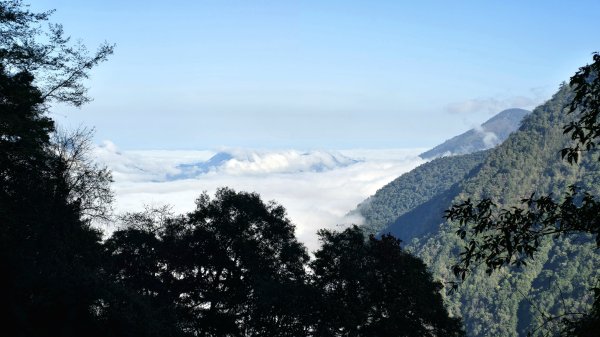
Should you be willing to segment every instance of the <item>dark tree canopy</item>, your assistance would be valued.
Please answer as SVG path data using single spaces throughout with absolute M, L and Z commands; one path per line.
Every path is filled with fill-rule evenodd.
M 90 310 L 98 298 L 99 248 L 100 233 L 89 228 L 86 223 L 81 221 L 79 204 L 68 201 L 68 184 L 61 178 L 65 175 L 63 161 L 50 150 L 50 133 L 54 127 L 52 121 L 44 116 L 40 106 L 43 100 L 39 91 L 32 85 L 33 77 L 28 73 L 8 74 L 0 64 L 0 162 L 0 263 L 4 270 L 0 286 L 3 292 L 2 316 L 7 323 L 3 332 L 13 336 L 32 336 L 75 335 L 83 333 L 96 323 Z
M 364 234 L 355 226 L 342 232 L 335 232 L 323 230 L 319 232 L 323 246 L 315 254 L 316 259 L 311 263 L 314 274 L 314 283 L 320 295 L 320 300 L 317 306 L 317 321 L 315 330 L 317 336 L 461 336 L 464 334 L 460 319 L 449 317 L 440 294 L 442 287 L 440 283 L 434 282 L 424 263 L 401 249 L 399 240 L 386 234 L 380 239 L 370 236 L 366 241 Z
M 154 331 L 166 331 L 173 335 L 210 336 L 463 336 L 461 319 L 449 317 L 440 294 L 441 284 L 434 281 L 422 262 L 401 249 L 399 240 L 389 236 L 367 239 L 356 226 L 342 232 L 320 231 L 323 247 L 315 253 L 316 259 L 310 263 L 304 247 L 294 237 L 294 227 L 285 216 L 285 210 L 277 204 L 262 202 L 258 195 L 224 188 L 219 190 L 213 200 L 204 193 L 197 201 L 196 210 L 184 216 L 172 216 L 163 209 L 128 215 L 123 219 L 128 227 L 118 231 L 105 243 L 110 278 L 146 306 L 140 313 L 149 317 L 156 317 Z M 119 312 L 121 303 L 108 303 L 107 312 Z M 112 324 L 120 329 L 128 324 Z
M 75 59 L 82 60 L 87 57 L 70 47 L 59 26 L 52 26 L 45 30 L 38 24 L 48 19 L 49 13 L 38 14 L 29 12 L 20 1 L 1 1 L 0 6 L 0 263 L 4 272 L 0 281 L 3 297 L 0 315 L 3 319 L 2 336 L 66 336 L 95 335 L 100 323 L 97 313 L 102 299 L 105 283 L 102 279 L 100 233 L 90 227 L 84 216 L 82 206 L 89 193 L 82 193 L 76 198 L 73 193 L 73 186 L 90 186 L 68 161 L 79 164 L 83 154 L 75 158 L 61 155 L 50 138 L 55 130 L 54 122 L 46 115 L 47 105 L 52 100 L 80 104 L 86 101 L 81 80 L 87 76 L 87 70 L 108 54 L 74 70 Z M 66 177 L 78 177 L 80 184 Z
M 308 257 L 304 246 L 297 241 L 294 235 L 294 227 L 286 217 L 284 208 L 274 203 L 263 203 L 257 194 L 240 192 L 224 188 L 218 191 L 212 201 L 205 193 L 198 198 L 196 210 L 185 216 L 175 217 L 159 212 L 160 217 L 155 217 L 152 213 L 128 215 L 126 219 L 130 227 L 116 232 L 105 246 L 111 258 L 111 273 L 116 281 L 144 296 L 165 305 L 172 303 L 178 316 L 177 324 L 185 334 L 205 336 L 301 336 L 307 334 L 308 323 L 304 318 L 306 310 L 304 292 L 308 291 L 305 267 Z

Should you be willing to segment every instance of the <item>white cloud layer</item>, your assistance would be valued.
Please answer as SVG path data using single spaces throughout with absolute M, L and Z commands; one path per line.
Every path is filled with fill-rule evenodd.
M 312 251 L 318 247 L 316 231 L 321 228 L 335 228 L 339 225 L 343 226 L 361 219 L 346 219 L 346 214 L 360 202 L 390 181 L 424 162 L 418 155 L 423 149 L 321 151 L 302 152 L 294 150 L 280 151 L 255 151 L 243 149 L 229 150 L 220 154 L 214 163 L 209 160 L 217 151 L 120 151 L 112 142 L 105 142 L 95 150 L 97 157 L 113 171 L 116 198 L 115 209 L 119 212 L 143 210 L 144 205 L 172 205 L 175 212 L 188 212 L 194 208 L 194 200 L 205 190 L 211 195 L 220 187 L 230 187 L 236 190 L 258 192 L 264 200 L 274 200 L 285 207 L 291 220 L 296 224 L 296 235 Z

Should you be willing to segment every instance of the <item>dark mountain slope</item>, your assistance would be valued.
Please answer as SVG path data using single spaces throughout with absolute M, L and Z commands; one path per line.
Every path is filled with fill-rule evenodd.
M 460 191 L 460 185 L 457 183 L 423 203 L 400 216 L 383 230 L 384 233 L 389 233 L 401 239 L 406 242 L 410 242 L 414 238 L 419 238 L 431 233 L 435 233 L 440 225 L 443 221 L 444 211 L 451 203 Z
M 526 336 L 527 332 L 542 323 L 542 317 L 536 308 L 542 307 L 551 314 L 558 315 L 568 310 L 583 310 L 588 303 L 583 296 L 591 285 L 600 264 L 600 260 L 586 238 L 578 238 L 554 240 L 548 238 L 543 244 L 540 252 L 533 263 L 519 271 L 505 269 L 488 277 L 480 270 L 469 276 L 459 292 L 449 298 L 458 312 L 463 315 L 467 329 L 472 336 Z M 600 170 L 597 161 L 585 158 L 579 166 L 571 166 L 560 159 L 559 151 L 569 143 L 569 138 L 563 135 L 562 127 L 570 117 L 565 114 L 563 109 L 571 94 L 568 88 L 562 88 L 550 101 L 534 110 L 532 114 L 525 118 L 519 131 L 513 134 L 502 144 L 491 151 L 475 175 L 459 183 L 460 191 L 453 202 L 468 198 L 475 199 L 491 197 L 505 207 L 516 206 L 523 197 L 529 196 L 532 192 L 562 195 L 569 184 L 578 183 L 590 191 L 597 194 L 598 185 L 591 183 L 598 180 Z M 415 239 L 409 248 L 419 256 L 428 259 L 431 267 L 439 277 L 450 277 L 449 266 L 455 261 L 462 244 L 456 237 L 454 224 L 445 224 L 437 232 Z M 419 227 L 418 223 L 398 219 L 394 226 L 407 225 L 403 232 L 410 232 L 410 227 Z M 561 294 L 566 300 L 560 302 Z M 563 264 L 552 263 L 562 260 Z M 572 239 L 580 244 L 572 244 Z M 561 303 L 569 303 L 568 307 Z
M 359 213 L 365 220 L 364 229 L 371 233 L 376 233 L 395 221 L 398 217 L 435 197 L 444 193 L 482 163 L 487 153 L 486 151 L 459 156 L 439 158 L 421 165 L 408 173 L 404 174 L 380 189 L 375 194 L 358 205 L 352 213 Z
M 472 129 L 460 135 L 454 137 L 437 146 L 432 149 L 421 154 L 420 157 L 424 159 L 431 159 L 444 156 L 465 154 L 492 148 L 503 142 L 510 134 L 518 129 L 523 118 L 531 112 L 521 109 L 508 109 L 499 113 L 484 123 L 478 128 Z
M 419 188 L 420 179 L 408 180 L 403 188 L 406 194 L 400 193 L 385 195 L 389 188 L 380 190 L 383 195 L 371 199 L 371 210 L 386 209 L 374 201 L 385 200 L 387 205 L 404 205 L 400 212 L 386 211 L 382 216 L 401 214 L 383 232 L 392 232 L 408 243 L 407 248 L 425 261 L 437 277 L 443 281 L 454 280 L 449 267 L 455 262 L 463 244 L 457 237 L 454 224 L 444 222 L 440 216 L 451 204 L 467 198 L 478 200 L 489 196 L 505 207 L 518 206 L 520 200 L 534 192 L 561 196 L 570 184 L 576 183 L 592 193 L 598 194 L 600 187 L 600 166 L 597 161 L 586 156 L 578 166 L 571 166 L 560 159 L 559 151 L 571 141 L 562 133 L 562 127 L 571 117 L 566 115 L 563 108 L 568 101 L 572 92 L 564 86 L 553 98 L 525 118 L 518 132 L 512 133 L 504 143 L 489 151 L 480 163 L 473 165 L 471 171 L 453 179 L 439 180 L 442 188 L 424 193 Z M 547 238 L 532 264 L 520 270 L 504 269 L 489 276 L 481 270 L 477 270 L 468 277 L 458 292 L 447 298 L 451 311 L 464 318 L 469 336 L 526 336 L 527 331 L 533 329 L 542 323 L 542 317 L 536 308 L 544 308 L 549 314 L 558 315 L 566 311 L 584 311 L 591 299 L 585 297 L 600 268 L 600 259 L 588 237 L 574 237 L 559 239 Z M 411 196 L 408 201 L 387 201 L 396 197 L 402 198 L 411 191 L 419 196 Z M 427 182 L 427 186 L 437 186 L 436 182 Z M 373 219 L 377 219 L 379 215 L 369 215 Z M 366 215 L 366 226 L 371 226 Z M 412 200 L 419 200 L 415 207 Z

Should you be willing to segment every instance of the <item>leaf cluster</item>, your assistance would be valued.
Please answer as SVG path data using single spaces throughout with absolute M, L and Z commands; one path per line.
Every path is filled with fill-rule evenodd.
M 31 74 L 35 79 L 34 85 L 39 89 L 44 103 L 59 102 L 80 106 L 90 101 L 83 81 L 89 77 L 89 71 L 100 63 L 106 60 L 113 52 L 115 46 L 104 42 L 95 52 L 90 54 L 85 45 L 80 41 L 72 42 L 70 37 L 65 34 L 62 25 L 50 23 L 49 19 L 53 11 L 38 13 L 31 12 L 20 0 L 5 0 L 0 2 L 0 60 L 9 74 L 24 72 Z
M 524 207 L 515 207 L 507 209 L 501 209 L 489 199 L 485 199 L 475 204 L 469 199 L 446 210 L 446 218 L 451 221 L 457 221 L 461 227 L 455 232 L 459 237 L 467 242 L 460 254 L 460 262 L 453 267 L 454 274 L 464 279 L 472 264 L 479 262 L 484 262 L 488 273 L 509 265 L 521 266 L 526 264 L 539 249 L 543 238 L 551 236 L 585 233 L 593 234 L 596 238 L 596 243 L 600 248 L 600 220 L 598 216 L 600 212 L 600 203 L 590 193 L 580 193 L 575 186 L 571 186 L 563 201 L 557 202 L 550 196 L 542 196 L 537 199 L 533 193 L 530 197 L 521 200 Z
M 572 164 L 578 162 L 581 152 L 595 149 L 600 135 L 600 125 L 599 121 L 600 109 L 600 54 L 596 52 L 593 55 L 593 63 L 580 68 L 570 80 L 570 85 L 575 93 L 575 96 L 568 106 L 568 113 L 579 113 L 577 120 L 568 123 L 564 128 L 564 133 L 569 134 L 574 143 L 573 145 L 562 150 L 560 155 Z

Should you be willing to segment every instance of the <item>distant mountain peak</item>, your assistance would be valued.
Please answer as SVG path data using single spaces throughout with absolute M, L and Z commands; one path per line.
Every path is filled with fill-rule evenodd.
M 518 129 L 523 118 L 531 111 L 515 108 L 503 110 L 479 126 L 452 138 L 437 146 L 430 150 L 419 155 L 424 159 L 432 159 L 445 156 L 466 154 L 488 149 L 496 146 L 508 138 L 508 135 Z
M 208 160 L 190 163 L 180 164 L 176 166 L 176 173 L 167 175 L 165 179 L 170 180 L 193 179 L 198 177 L 203 174 L 213 171 L 222 171 L 234 174 L 290 173 L 305 172 L 321 172 L 352 165 L 359 162 L 359 160 L 347 157 L 339 153 L 332 151 L 314 151 L 302 152 L 294 150 L 268 151 L 268 152 L 263 151 L 245 150 L 241 149 L 218 152 Z

